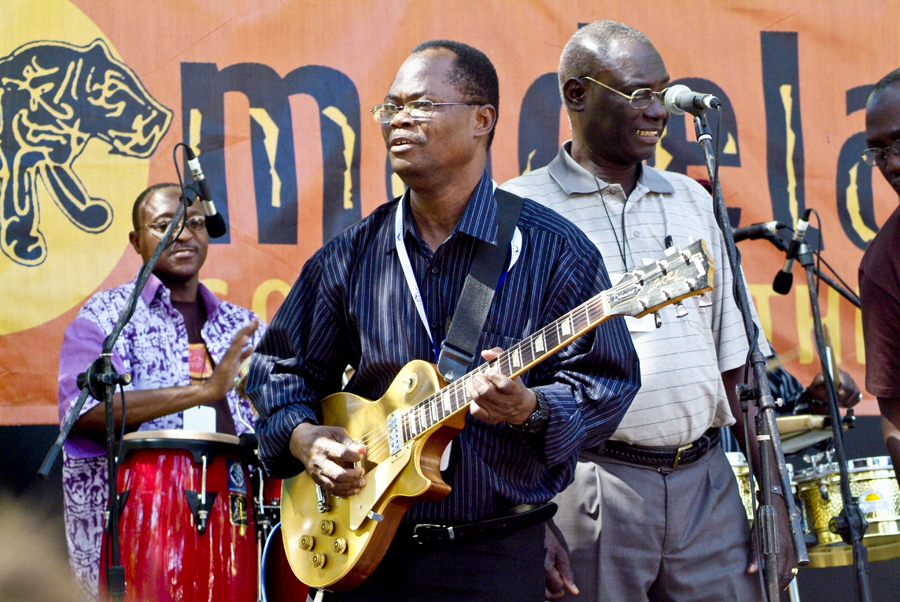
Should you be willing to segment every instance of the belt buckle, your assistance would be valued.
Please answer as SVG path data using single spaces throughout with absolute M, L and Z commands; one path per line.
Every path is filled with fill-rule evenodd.
M 412 539 L 417 543 L 421 544 L 432 543 L 452 543 L 455 539 L 454 527 L 437 524 L 431 524 L 421 523 L 414 526 L 413 530 Z
M 678 467 L 680 463 L 682 454 L 685 451 L 693 447 L 694 443 L 692 442 L 678 448 L 676 454 L 672 467 L 674 469 Z

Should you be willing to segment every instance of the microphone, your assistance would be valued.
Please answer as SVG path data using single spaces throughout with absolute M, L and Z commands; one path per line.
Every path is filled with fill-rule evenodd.
M 201 168 L 199 161 L 189 146 L 184 146 L 188 165 L 198 186 L 201 200 L 206 217 L 206 228 L 208 233 L 211 238 L 218 238 L 226 234 L 227 228 L 223 217 L 216 211 L 210 188 Z
M 671 114 L 679 115 L 688 112 L 695 115 L 708 108 L 717 108 L 721 105 L 719 99 L 713 95 L 709 94 L 703 94 L 691 91 L 687 86 L 679 84 L 667 88 L 662 101 Z
M 734 228 L 732 232 L 735 243 L 745 240 L 753 240 L 766 237 L 775 234 L 777 230 L 785 227 L 785 225 L 777 221 L 764 222 L 754 224 L 744 227 Z
M 792 270 L 794 262 L 798 255 L 801 245 L 803 245 L 811 214 L 811 209 L 807 209 L 798 221 L 792 238 L 786 253 L 786 260 L 782 269 L 776 276 L 773 282 L 773 289 L 777 294 L 785 295 L 789 292 L 792 286 L 793 277 Z

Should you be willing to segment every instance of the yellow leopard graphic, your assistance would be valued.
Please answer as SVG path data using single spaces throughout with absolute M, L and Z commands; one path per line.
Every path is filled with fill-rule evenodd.
M 86 232 L 97 233 L 104 231 L 113 221 L 112 207 L 105 199 L 91 197 L 72 166 L 92 137 L 110 144 L 110 153 L 141 158 L 150 157 L 167 131 L 173 113 L 151 97 L 133 71 L 113 56 L 103 40 L 98 39 L 89 45 L 81 47 L 62 42 L 44 41 L 28 43 L 0 61 L 0 204 L 0 250 L 13 261 L 25 266 L 38 266 L 47 258 L 47 245 L 40 228 L 40 207 L 37 194 L 38 180 L 42 181 L 56 205 L 75 226 Z

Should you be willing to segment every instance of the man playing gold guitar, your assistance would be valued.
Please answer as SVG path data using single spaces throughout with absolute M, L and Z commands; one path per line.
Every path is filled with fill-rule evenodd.
M 434 371 L 418 359 L 436 363 L 479 240 L 496 245 L 499 210 L 487 163 L 499 106 L 498 78 L 488 58 L 478 50 L 457 42 L 438 40 L 419 44 L 401 67 L 383 102 L 371 110 L 381 127 L 392 167 L 409 189 L 330 241 L 308 261 L 253 357 L 246 390 L 259 411 L 258 432 L 261 461 L 272 476 L 287 478 L 282 513 L 288 559 L 300 579 L 325 591 L 325 600 L 444 600 L 543 601 L 543 506 L 572 480 L 578 450 L 604 441 L 616 428 L 640 384 L 637 356 L 621 317 L 603 322 L 559 351 L 540 334 L 555 321 L 563 335 L 570 329 L 569 312 L 611 286 L 597 248 L 570 221 L 525 199 L 505 265 L 483 328 L 467 375 L 444 387 Z M 398 401 L 421 393 L 435 402 L 406 409 Z M 533 361 L 522 363 L 517 344 L 528 339 Z M 341 393 L 341 377 L 348 364 L 356 371 Z M 492 364 L 502 349 L 517 351 Z M 288 533 L 291 519 L 300 525 L 298 534 Z M 459 429 L 441 463 L 442 449 Z M 384 526 L 388 542 L 377 539 Z

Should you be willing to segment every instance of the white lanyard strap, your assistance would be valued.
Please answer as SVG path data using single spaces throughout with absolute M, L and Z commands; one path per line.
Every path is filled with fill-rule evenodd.
M 403 223 L 404 198 L 400 198 L 395 215 L 395 225 L 394 232 L 396 249 L 405 277 L 407 285 L 414 302 L 418 314 L 422 323 L 425 328 L 435 353 L 435 362 L 439 355 L 439 351 L 433 339 L 424 305 L 414 272 L 405 245 Z M 522 245 L 522 236 L 520 230 L 516 227 L 510 244 L 511 250 L 510 265 L 500 280 L 501 286 L 505 278 L 506 273 L 513 268 L 519 257 Z

